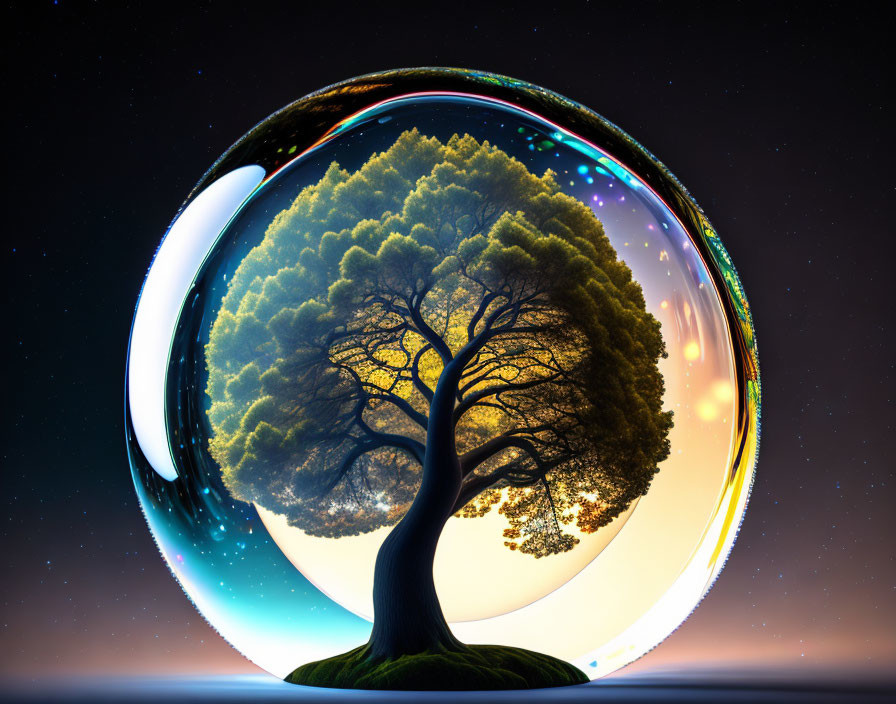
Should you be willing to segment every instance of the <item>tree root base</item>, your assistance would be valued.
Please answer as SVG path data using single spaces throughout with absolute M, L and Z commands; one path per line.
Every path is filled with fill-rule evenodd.
M 492 645 L 467 645 L 462 651 L 442 652 L 425 652 L 377 662 L 367 659 L 368 647 L 365 645 L 334 657 L 302 665 L 285 678 L 286 682 L 309 686 L 352 689 L 424 691 L 443 690 L 507 690 L 545 688 L 588 683 L 588 677 L 573 665 L 553 657 L 524 649 Z

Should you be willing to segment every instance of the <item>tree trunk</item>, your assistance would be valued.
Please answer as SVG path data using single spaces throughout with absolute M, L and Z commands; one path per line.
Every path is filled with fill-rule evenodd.
M 369 657 L 379 660 L 427 651 L 459 650 L 465 647 L 452 635 L 441 609 L 433 581 L 433 563 L 439 537 L 446 522 L 451 515 L 461 487 L 461 469 L 455 446 L 452 414 L 459 373 L 449 363 L 443 371 L 431 402 L 421 486 L 408 512 L 387 537 L 377 555 L 373 587 L 374 623 L 369 645 Z

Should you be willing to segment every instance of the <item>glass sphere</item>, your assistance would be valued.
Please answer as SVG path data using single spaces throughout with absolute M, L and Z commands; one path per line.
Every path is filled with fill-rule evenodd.
M 453 361 L 489 331 L 467 359 L 455 387 L 453 440 L 468 490 L 444 525 L 434 562 L 435 589 L 453 632 L 464 642 L 514 645 L 568 660 L 596 679 L 651 650 L 687 617 L 715 580 L 734 542 L 750 491 L 758 446 L 759 384 L 756 350 L 748 305 L 728 255 L 702 212 L 667 169 L 624 132 L 584 107 L 541 88 L 492 74 L 450 69 L 411 69 L 358 77 L 301 99 L 264 120 L 223 155 L 196 187 L 171 225 L 147 275 L 134 318 L 128 356 L 126 416 L 130 464 L 140 504 L 165 561 L 201 614 L 239 651 L 275 676 L 365 643 L 371 631 L 374 562 L 380 545 L 411 504 L 420 487 L 423 457 L 433 421 L 429 403 Z

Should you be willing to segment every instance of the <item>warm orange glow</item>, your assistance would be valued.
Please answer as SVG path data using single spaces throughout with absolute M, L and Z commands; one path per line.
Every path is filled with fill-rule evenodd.
M 701 351 L 700 346 L 697 342 L 693 341 L 685 345 L 684 350 L 684 354 L 685 358 L 689 361 L 693 361 L 698 359 L 701 355 Z
M 719 414 L 719 409 L 713 401 L 705 399 L 697 403 L 696 407 L 696 411 L 699 418 L 704 421 L 711 421 L 716 419 Z
M 719 380 L 713 384 L 712 391 L 714 398 L 721 403 L 731 403 L 734 399 L 734 389 L 732 384 L 727 380 Z

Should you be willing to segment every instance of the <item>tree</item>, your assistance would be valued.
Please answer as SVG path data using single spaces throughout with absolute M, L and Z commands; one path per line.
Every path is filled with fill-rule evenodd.
M 646 310 L 641 288 L 609 243 L 600 222 L 586 205 L 562 192 L 550 170 L 536 177 L 520 162 L 489 143 L 455 135 L 444 144 L 412 130 L 351 174 L 333 163 L 318 183 L 307 187 L 270 223 L 263 240 L 237 268 L 211 331 L 207 351 L 211 456 L 220 464 L 225 485 L 235 497 L 263 505 L 310 534 L 338 537 L 395 525 L 378 554 L 375 572 L 373 633 L 364 655 L 374 661 L 417 652 L 461 649 L 442 616 L 433 582 L 432 565 L 439 534 L 451 515 L 474 518 L 496 509 L 506 518 L 505 546 L 536 558 L 572 549 L 578 540 L 564 529 L 574 523 L 582 532 L 596 532 L 646 492 L 659 463 L 668 455 L 671 413 L 661 411 L 663 381 L 656 362 L 665 355 L 659 324 Z

